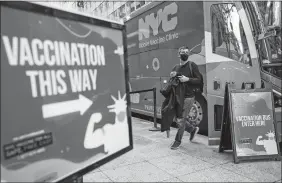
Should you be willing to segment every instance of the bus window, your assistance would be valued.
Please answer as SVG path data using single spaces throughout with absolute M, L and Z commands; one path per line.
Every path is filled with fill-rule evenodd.
M 241 22 L 240 17 L 234 4 L 217 4 L 211 6 L 211 10 L 212 38 L 213 53 L 235 60 L 239 62 L 247 65 L 251 65 L 250 53 L 245 33 Z

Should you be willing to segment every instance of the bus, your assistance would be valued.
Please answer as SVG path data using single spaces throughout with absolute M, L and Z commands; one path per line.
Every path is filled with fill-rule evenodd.
M 127 48 L 129 64 L 130 86 L 131 91 L 157 88 L 157 117 L 161 119 L 161 106 L 164 98 L 158 91 L 165 86 L 169 79 L 169 74 L 174 66 L 180 62 L 177 56 L 178 48 L 182 46 L 188 46 L 193 54 L 188 58 L 198 65 L 199 69 L 203 76 L 204 80 L 204 90 L 202 94 L 197 94 L 195 102 L 189 114 L 192 120 L 198 124 L 200 128 L 199 133 L 209 137 L 209 145 L 217 145 L 219 141 L 223 108 L 225 86 L 226 82 L 233 83 L 236 88 L 240 89 L 243 82 L 253 82 L 257 88 L 261 87 L 263 82 L 272 82 L 276 77 L 280 82 L 275 90 L 275 101 L 278 105 L 276 107 L 281 109 L 281 78 L 272 73 L 266 72 L 268 67 L 275 67 L 277 72 L 281 72 L 281 67 L 273 66 L 272 60 L 269 54 L 272 51 L 269 45 L 274 36 L 266 38 L 265 34 L 266 28 L 258 21 L 263 21 L 259 5 L 255 2 L 237 2 L 219 1 L 215 2 L 191 1 L 165 1 L 161 2 L 153 2 L 133 13 L 130 16 L 125 22 L 127 34 Z M 149 116 L 153 116 L 153 97 L 152 93 L 131 94 L 131 106 L 132 112 Z M 278 65 L 281 64 L 281 49 L 278 57 Z M 272 12 L 271 17 L 275 16 Z M 256 38 L 260 36 L 260 40 Z

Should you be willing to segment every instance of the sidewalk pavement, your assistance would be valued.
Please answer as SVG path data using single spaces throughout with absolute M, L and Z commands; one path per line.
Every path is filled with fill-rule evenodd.
M 244 162 L 237 164 L 233 164 L 233 157 L 231 152 L 218 153 L 218 146 L 208 146 L 208 141 L 207 137 L 201 135 L 197 135 L 192 143 L 189 140 L 189 135 L 186 131 L 181 146 L 178 150 L 172 150 L 169 148 L 174 139 L 177 130 L 171 127 L 171 137 L 166 139 L 166 133 L 148 131 L 153 126 L 152 122 L 148 122 L 137 118 L 132 118 L 133 134 L 134 146 L 133 150 L 110 162 L 104 165 L 90 173 L 84 176 L 84 182 L 281 182 L 281 161 L 266 161 Z

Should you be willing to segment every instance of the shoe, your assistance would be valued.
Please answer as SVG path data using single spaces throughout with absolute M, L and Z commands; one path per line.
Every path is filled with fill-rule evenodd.
M 176 141 L 175 140 L 171 146 L 171 149 L 174 150 L 178 149 L 181 143 Z
M 197 133 L 198 133 L 199 129 L 199 127 L 196 127 L 194 131 L 190 133 L 190 141 L 192 141 Z

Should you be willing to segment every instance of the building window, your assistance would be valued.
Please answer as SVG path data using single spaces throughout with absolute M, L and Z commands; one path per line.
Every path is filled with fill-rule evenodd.
M 138 10 L 141 6 L 140 5 L 140 1 L 135 1 L 136 10 L 137 8 Z
M 116 9 L 120 7 L 121 6 L 121 2 L 119 1 L 114 1 L 114 9 Z
M 152 2 L 152 0 L 146 0 L 145 3 L 148 4 Z
M 114 2 L 113 1 L 109 1 L 108 12 L 110 15 L 114 10 Z
M 94 15 L 99 16 L 100 16 L 101 12 L 100 14 L 100 8 L 96 8 L 94 11 Z
M 135 5 L 134 1 L 128 1 L 127 4 L 130 8 L 130 13 L 134 11 L 135 9 Z
M 111 20 L 115 19 L 114 16 L 114 12 L 109 15 L 109 19 L 113 19 Z
M 128 1 L 127 4 L 128 8 L 130 9 L 129 12 L 130 13 L 134 11 L 135 11 L 135 2 L 133 1 Z
M 144 5 L 145 5 L 145 1 L 136 1 L 136 9 L 138 9 Z
M 82 8 L 84 7 L 84 2 L 82 1 L 77 1 L 77 7 Z
M 110 8 L 109 7 L 109 3 L 110 2 L 106 1 L 104 3 L 106 9 Z
M 108 5 L 107 7 L 108 3 L 106 0 L 103 4 L 104 4 L 103 9 L 103 16 L 106 17 L 107 15 Z
M 211 6 L 211 16 L 212 22 L 211 20 L 212 34 L 212 49 L 213 53 L 232 59 L 247 65 L 251 65 L 251 61 L 249 49 L 246 37 L 241 21 L 240 17 L 234 4 L 217 4 Z
M 121 18 L 125 17 L 126 13 L 125 9 L 126 11 L 125 6 L 125 4 L 123 5 L 118 9 L 120 9 L 119 14 L 120 19 Z
M 118 9 L 116 10 L 115 10 L 113 14 L 114 14 L 115 19 L 119 18 L 119 9 Z
M 145 6 L 145 1 L 140 1 L 140 6 L 141 8 L 144 4 Z

